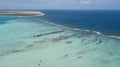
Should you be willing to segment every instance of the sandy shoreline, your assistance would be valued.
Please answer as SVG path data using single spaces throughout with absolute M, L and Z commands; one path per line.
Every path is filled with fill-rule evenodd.
M 5 15 L 9 16 L 13 15 L 26 16 L 43 16 L 44 14 L 45 13 L 34 11 L 0 11 L 0 15 Z

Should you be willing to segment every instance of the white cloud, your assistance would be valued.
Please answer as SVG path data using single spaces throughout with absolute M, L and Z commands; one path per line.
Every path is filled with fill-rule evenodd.
M 87 0 L 80 0 L 79 3 L 83 5 L 88 5 L 92 4 L 92 2 Z

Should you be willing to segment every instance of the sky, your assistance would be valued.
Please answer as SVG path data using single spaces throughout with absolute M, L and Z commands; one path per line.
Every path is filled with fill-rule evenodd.
M 120 9 L 120 0 L 0 0 L 0 9 Z

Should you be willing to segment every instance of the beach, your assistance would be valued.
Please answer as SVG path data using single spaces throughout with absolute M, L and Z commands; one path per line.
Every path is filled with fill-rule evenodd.
M 45 13 L 34 11 L 0 11 L 0 15 L 15 16 L 15 15 L 22 16 L 43 16 L 44 14 Z

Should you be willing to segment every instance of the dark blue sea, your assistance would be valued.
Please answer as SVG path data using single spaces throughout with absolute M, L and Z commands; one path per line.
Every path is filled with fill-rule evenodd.
M 63 25 L 70 27 L 82 29 L 96 31 L 100 32 L 107 35 L 115 35 L 120 36 L 120 10 L 41 10 L 44 14 L 45 12 L 45 16 L 42 17 L 42 19 L 52 22 Z

